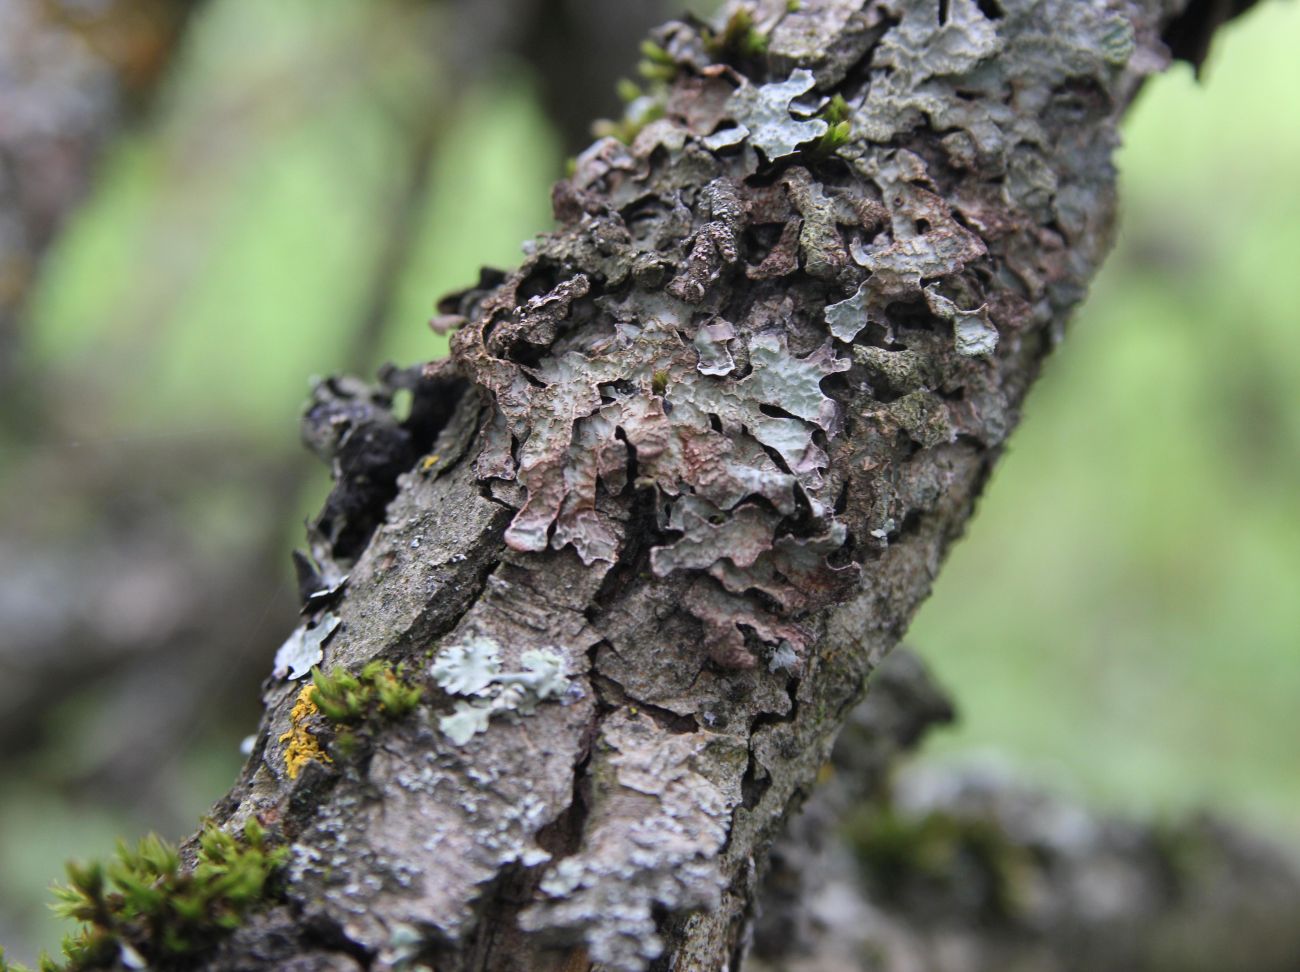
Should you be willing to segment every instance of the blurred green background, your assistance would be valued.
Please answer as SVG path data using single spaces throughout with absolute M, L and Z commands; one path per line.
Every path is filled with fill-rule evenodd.
M 255 727 L 257 684 L 293 617 L 288 551 L 326 487 L 326 472 L 303 459 L 295 428 L 309 375 L 432 358 L 446 349 L 423 325 L 438 294 L 472 281 L 480 264 L 511 265 L 523 240 L 549 227 L 549 188 L 572 144 L 544 96 L 546 63 L 509 44 L 471 71 L 449 41 L 459 29 L 447 5 L 396 0 L 210 0 L 198 8 L 150 111 L 111 140 L 92 188 L 40 265 L 18 344 L 24 386 L 0 427 L 0 554 L 51 553 L 48 580 L 28 589 L 3 575 L 14 616 L 87 610 L 65 639 L 107 627 L 129 646 L 143 599 L 157 614 L 198 590 L 196 614 L 176 621 L 124 677 L 118 657 L 64 665 L 85 678 L 48 705 L 31 689 L 0 754 L 0 939 L 19 960 L 58 940 L 42 904 L 66 857 L 106 853 L 116 834 L 185 834 L 237 772 L 240 738 Z M 1221 33 L 1199 84 L 1183 64 L 1148 85 L 1128 121 L 1120 159 L 1124 219 L 1117 249 L 1027 406 L 1024 424 L 909 638 L 958 699 L 961 723 L 931 738 L 924 760 L 996 759 L 1102 805 L 1162 815 L 1210 805 L 1300 840 L 1300 320 L 1295 294 L 1300 260 L 1300 4 L 1269 1 Z M 129 571 L 135 549 L 158 569 L 124 594 L 75 596 L 60 570 Z M 25 628 L 8 624 L 0 680 L 33 673 Z M 630 66 L 636 39 L 615 51 Z

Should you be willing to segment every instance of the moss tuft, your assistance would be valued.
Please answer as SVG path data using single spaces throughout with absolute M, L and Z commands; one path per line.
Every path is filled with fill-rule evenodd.
M 638 72 L 642 78 L 652 82 L 668 83 L 675 79 L 679 69 L 677 63 L 670 54 L 654 41 L 647 39 L 642 42 L 640 49 L 642 58 L 638 65 Z
M 248 818 L 240 840 L 209 822 L 201 830 L 194 867 L 184 868 L 177 848 L 153 834 L 142 839 L 134 848 L 120 841 L 115 856 L 109 862 L 68 863 L 68 885 L 56 886 L 54 910 L 62 916 L 82 922 L 82 929 L 64 939 L 62 964 L 44 955 L 40 963 L 41 972 L 68 972 L 126 964 L 139 967 L 173 963 L 205 951 L 240 924 L 250 907 L 267 896 L 269 883 L 287 855 L 286 847 L 272 847 L 267 833 L 254 817 Z M 5 963 L 0 953 L 0 970 L 18 969 Z
M 418 706 L 423 696 L 423 687 L 409 679 L 404 665 L 375 661 L 366 665 L 357 677 L 339 667 L 326 674 L 318 668 L 313 669 L 312 700 L 323 715 L 335 724 L 358 724 L 374 716 L 396 719 L 406 715 Z
M 711 57 L 718 61 L 753 60 L 763 57 L 767 52 L 769 44 L 768 36 L 756 28 L 752 12 L 745 8 L 739 8 L 729 16 L 720 33 L 706 32 L 704 36 L 705 47 Z
M 835 94 L 817 116 L 828 123 L 828 130 L 805 148 L 805 152 L 814 158 L 828 158 L 849 142 L 852 133 L 851 116 L 853 112 L 841 94 Z
M 627 78 L 620 78 L 616 84 L 616 92 L 621 101 L 625 103 L 630 103 L 643 96 L 646 93 L 638 83 Z
M 612 137 L 629 146 L 643 128 L 651 122 L 664 117 L 666 109 L 666 93 L 662 86 L 655 86 L 655 93 L 647 95 L 640 95 L 626 105 L 623 117 L 617 120 L 601 119 L 594 123 L 592 130 L 595 137 Z
M 289 779 L 295 779 L 309 762 L 333 763 L 317 734 L 329 723 L 337 730 L 331 735 L 327 730 L 324 738 L 334 756 L 349 761 L 359 752 L 366 737 L 365 726 L 382 719 L 400 719 L 418 707 L 424 696 L 424 686 L 408 677 L 406 665 L 374 660 L 355 675 L 339 666 L 326 673 L 317 667 L 312 669 L 312 682 L 303 687 L 290 713 L 290 727 L 278 739 L 286 745 L 282 756 Z

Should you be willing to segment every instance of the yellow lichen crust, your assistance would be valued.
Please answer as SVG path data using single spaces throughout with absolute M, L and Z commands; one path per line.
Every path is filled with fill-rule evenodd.
M 316 738 L 306 727 L 307 721 L 320 712 L 313 698 L 316 690 L 314 684 L 307 684 L 301 691 L 290 713 L 291 728 L 279 737 L 279 741 L 288 744 L 283 756 L 288 776 L 295 780 L 303 767 L 312 760 L 328 763 L 332 762 L 329 756 L 324 752 Z

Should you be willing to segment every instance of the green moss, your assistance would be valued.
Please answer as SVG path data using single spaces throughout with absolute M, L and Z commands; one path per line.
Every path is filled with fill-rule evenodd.
M 62 964 L 42 955 L 40 972 L 67 972 L 115 965 L 124 955 L 154 965 L 193 956 L 207 949 L 239 925 L 249 908 L 267 896 L 269 883 L 287 855 L 287 847 L 272 847 L 268 835 L 255 818 L 249 817 L 240 840 L 208 822 L 201 831 L 195 865 L 184 869 L 178 849 L 155 835 L 146 836 L 133 848 L 121 841 L 112 861 L 67 864 L 68 884 L 55 887 L 55 912 L 83 923 L 79 931 L 64 938 Z M 0 957 L 0 970 L 16 969 Z
M 665 83 L 670 82 L 675 78 L 678 72 L 678 65 L 669 53 L 652 40 L 647 39 L 642 42 L 640 49 L 642 58 L 638 65 L 638 73 L 648 81 Z
M 667 103 L 668 89 L 666 81 L 658 78 L 652 78 L 645 88 L 630 79 L 620 79 L 617 85 L 617 94 L 625 104 L 623 116 L 617 120 L 600 119 L 594 123 L 592 130 L 595 137 L 611 137 L 630 145 L 642 129 L 651 122 L 664 117 Z
M 949 891 L 967 906 L 972 902 L 972 893 L 979 895 L 974 901 L 984 917 L 991 920 L 1010 917 L 1020 911 L 1026 870 L 1032 865 L 1025 850 L 1011 842 L 995 823 L 987 820 L 969 820 L 938 811 L 919 817 L 904 816 L 888 806 L 867 803 L 846 821 L 844 833 L 859 860 L 864 875 L 883 898 L 894 901 L 906 899 L 912 889 L 923 887 L 933 896 Z
M 593 133 L 598 137 L 613 137 L 626 144 L 630 144 L 644 127 L 651 122 L 663 117 L 665 113 L 665 104 L 663 99 L 658 99 L 652 96 L 643 96 L 628 105 L 623 118 L 616 121 L 602 119 L 593 124 Z
M 817 116 L 828 123 L 829 127 L 826 132 L 804 149 L 808 154 L 816 158 L 826 158 L 833 154 L 850 140 L 852 131 L 851 118 L 852 110 L 840 94 L 835 94 Z
M 665 116 L 669 84 L 678 74 L 678 65 L 665 50 L 653 41 L 646 39 L 641 46 L 643 58 L 637 71 L 645 81 L 645 86 L 627 78 L 619 79 L 616 85 L 617 95 L 625 106 L 622 118 L 617 120 L 602 119 L 593 124 L 592 133 L 598 137 L 612 137 L 628 145 L 646 125 Z
M 751 11 L 742 7 L 730 15 L 721 32 L 717 33 L 706 31 L 703 38 L 707 52 L 717 61 L 752 60 L 760 58 L 767 53 L 769 37 L 757 29 Z
M 319 711 L 336 724 L 358 724 L 374 717 L 401 718 L 416 708 L 423 698 L 423 687 L 409 678 L 404 664 L 393 665 L 389 662 L 375 661 L 366 665 L 357 677 L 339 667 L 326 674 L 316 667 L 312 673 L 314 691 L 312 699 Z
M 836 93 L 820 113 L 820 117 L 833 126 L 848 121 L 852 113 L 851 108 L 841 94 Z
M 626 78 L 620 78 L 616 84 L 616 91 L 621 101 L 625 103 L 630 103 L 634 101 L 645 93 L 641 86 L 634 81 Z

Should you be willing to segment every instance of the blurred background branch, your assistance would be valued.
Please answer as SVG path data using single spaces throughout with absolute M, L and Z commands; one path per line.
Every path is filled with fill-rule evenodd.
M 1293 848 L 1206 813 L 1145 819 L 1113 810 L 1101 813 L 1077 797 L 1022 779 L 1004 763 L 978 759 L 959 766 L 907 763 L 905 756 L 956 715 L 953 704 L 915 653 L 900 647 L 874 672 L 868 697 L 851 715 L 815 792 L 772 853 L 747 972 L 1106 972 L 1123 969 L 1135 972 L 1290 972 L 1300 951 L 1300 859 Z

